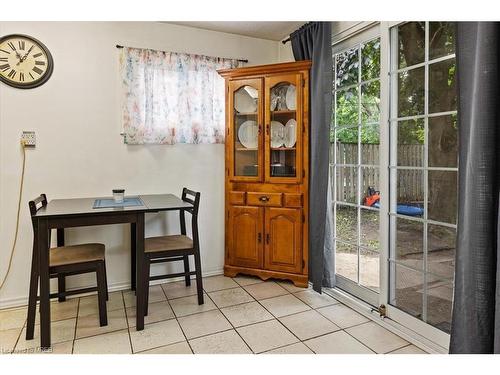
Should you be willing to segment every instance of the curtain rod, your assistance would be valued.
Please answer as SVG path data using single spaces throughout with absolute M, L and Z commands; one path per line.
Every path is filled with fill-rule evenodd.
M 232 60 L 236 60 L 244 63 L 248 63 L 248 59 L 234 59 Z M 123 48 L 125 47 L 122 45 L 118 45 L 117 43 L 116 48 L 122 49 Z M 127 47 L 130 48 L 137 48 L 135 47 Z M 141 49 L 143 48 L 138 48 Z
M 291 40 L 291 38 L 289 37 L 281 42 L 283 43 L 281 44 L 285 44 Z

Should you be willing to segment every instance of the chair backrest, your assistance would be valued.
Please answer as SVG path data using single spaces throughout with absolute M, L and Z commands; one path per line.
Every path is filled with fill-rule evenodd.
M 33 217 L 37 212 L 40 208 L 47 206 L 47 199 L 46 194 L 42 194 L 33 200 L 29 201 L 29 208 L 31 216 Z
M 194 246 L 199 247 L 198 222 L 198 215 L 201 193 L 185 188 L 183 188 L 182 196 L 182 200 L 189 203 L 193 205 L 193 207 L 185 210 L 180 211 L 180 220 L 181 234 L 186 235 L 185 211 L 188 211 L 192 216 L 192 231 Z
M 38 210 L 43 207 L 47 206 L 47 199 L 46 194 L 42 194 L 33 200 L 29 201 L 29 204 L 28 202 L 30 212 L 32 219 L 32 223 L 35 239 L 36 241 L 37 232 L 34 217 Z M 49 233 L 49 237 L 50 239 L 50 235 Z
M 183 188 L 182 196 L 182 200 L 186 202 L 193 204 L 193 208 L 188 210 L 190 212 L 194 215 L 198 214 L 200 198 L 201 194 L 200 192 L 196 192 L 186 188 Z

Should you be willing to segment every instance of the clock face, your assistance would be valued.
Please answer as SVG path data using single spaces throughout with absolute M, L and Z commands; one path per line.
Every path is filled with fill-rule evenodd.
M 33 38 L 23 35 L 10 35 L 0 38 L 0 80 L 11 86 L 19 88 L 31 88 L 39 86 L 47 81 L 52 72 L 53 66 L 53 61 L 50 53 L 46 47 L 40 42 Z

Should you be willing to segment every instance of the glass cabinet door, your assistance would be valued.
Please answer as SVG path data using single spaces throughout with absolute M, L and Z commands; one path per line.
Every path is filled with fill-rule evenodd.
M 262 181 L 262 120 L 262 79 L 250 79 L 248 80 L 239 80 L 230 82 L 229 98 L 231 130 L 229 136 L 232 160 L 229 160 L 231 177 L 232 180 L 249 181 Z
M 265 140 L 266 170 L 265 175 L 267 181 L 290 183 L 299 182 L 302 176 L 302 138 L 302 125 L 301 74 L 290 74 L 286 75 L 274 76 L 266 78 L 266 135 Z

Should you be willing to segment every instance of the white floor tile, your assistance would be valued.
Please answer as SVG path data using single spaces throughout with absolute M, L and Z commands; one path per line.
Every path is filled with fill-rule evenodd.
M 70 341 L 74 339 L 75 331 L 76 318 L 65 320 L 51 322 L 51 343 L 54 344 L 67 341 Z M 22 331 L 15 349 L 16 351 L 20 351 L 27 350 L 40 347 L 40 325 L 35 325 L 34 335 L 34 339 L 30 340 L 25 340 L 26 334 L 26 327 Z
M 335 305 L 329 306 L 317 309 L 318 312 L 330 320 L 334 323 L 341 328 L 346 328 L 363 323 L 367 322 L 370 320 L 352 309 L 342 304 L 337 304 Z
M 138 353 L 136 354 L 193 354 L 190 347 L 186 341 L 177 343 L 148 350 Z
M 78 316 L 83 316 L 97 314 L 98 312 L 98 298 L 96 294 L 89 296 L 80 298 L 79 306 L 78 311 Z M 121 309 L 124 307 L 123 302 L 122 291 L 115 292 L 109 293 L 109 299 L 106 304 L 108 312 Z
M 179 323 L 187 338 L 190 339 L 226 330 L 232 328 L 229 322 L 219 310 L 214 310 L 178 318 Z
M 221 309 L 222 312 L 231 323 L 233 326 L 238 327 L 252 324 L 264 321 L 273 319 L 274 317 L 263 307 L 257 302 L 251 302 L 243 304 L 240 305 L 232 306 Z
M 204 304 L 198 306 L 198 299 L 197 295 L 196 295 L 174 299 L 169 301 L 172 308 L 176 316 L 179 317 L 202 312 L 207 311 L 213 310 L 217 308 L 210 298 L 205 294 L 204 297 Z
M 339 330 L 340 328 L 330 321 L 314 310 L 307 311 L 292 315 L 289 315 L 279 319 L 285 326 L 301 340 L 305 340 Z
M 134 328 L 129 329 L 133 352 L 135 353 L 179 342 L 185 341 L 185 338 L 176 319 L 173 319 L 165 321 L 149 324 L 144 326 L 144 330 L 138 331 Z
M 108 322 L 107 326 L 100 326 L 99 318 L 99 314 L 88 315 L 79 317 L 77 322 L 76 337 L 77 339 L 111 332 L 126 329 L 127 327 L 127 323 L 125 314 L 125 310 L 123 309 L 110 311 L 107 314 L 107 318 Z
M 265 352 L 262 354 L 314 354 L 306 345 L 301 342 L 294 344 L 283 347 Z
M 20 308 L 5 310 L 0 310 L 0 331 L 13 329 L 16 328 L 22 328 L 26 320 L 27 316 L 27 307 L 22 307 L 24 308 Z
M 75 340 L 73 354 L 132 354 L 128 330 L 123 330 L 121 331 L 113 332 L 85 338 Z
M 378 353 L 386 353 L 402 347 L 408 345 L 409 343 L 378 324 L 374 322 L 369 322 L 367 323 L 346 329 L 347 332 L 368 347 Z
M 368 354 L 373 353 L 370 349 L 362 344 L 344 331 L 338 331 L 333 333 L 308 340 L 304 342 L 308 347 L 318 354 Z
M 256 299 L 260 300 L 288 294 L 290 293 L 275 282 L 264 282 L 262 283 L 248 285 L 244 287 L 246 291 Z
M 428 354 L 423 350 L 414 345 L 408 345 L 408 346 L 395 350 L 389 353 L 390 354 Z
M 6 354 L 12 352 L 14 348 L 22 330 L 21 328 L 15 328 L 13 329 L 12 329 L 0 331 L 0 354 Z
M 239 286 L 234 280 L 228 277 L 222 275 L 218 275 L 220 276 L 215 276 L 203 278 L 203 289 L 207 292 L 212 292 L 220 290 L 234 288 Z
M 276 317 L 280 317 L 308 310 L 311 308 L 305 304 L 297 298 L 290 294 L 288 294 L 283 296 L 275 297 L 259 301 L 261 304 Z
M 222 290 L 209 293 L 208 294 L 215 304 L 220 308 L 236 305 L 248 302 L 254 301 L 253 297 L 248 294 L 242 287 L 236 287 L 238 288 L 228 289 Z
M 163 290 L 168 299 L 172 299 L 190 296 L 192 295 L 196 295 L 197 293 L 196 281 L 192 278 L 190 286 L 186 286 L 184 281 L 172 282 L 161 284 Z
M 153 303 L 163 301 L 167 299 L 161 285 L 154 285 L 149 287 L 149 303 Z M 137 300 L 135 292 L 130 290 L 123 293 L 124 300 L 126 308 L 132 307 L 136 307 L 136 300 Z
M 144 317 L 144 323 L 148 324 L 174 318 L 175 316 L 168 302 L 169 301 L 160 301 L 162 302 L 150 303 L 148 307 L 148 315 Z M 136 307 L 131 307 L 126 309 L 127 319 L 129 327 L 136 327 Z
M 238 328 L 236 329 L 246 343 L 248 344 L 254 353 L 259 353 L 298 342 L 297 338 L 292 334 L 280 323 L 276 320 L 272 320 Z
M 340 303 L 338 301 L 324 293 L 320 294 L 310 288 L 309 290 L 304 291 L 296 293 L 294 295 L 308 305 L 313 308 L 318 308 L 327 306 Z
M 248 347 L 235 330 L 231 330 L 190 340 L 190 344 L 195 354 L 247 354 L 252 353 Z

